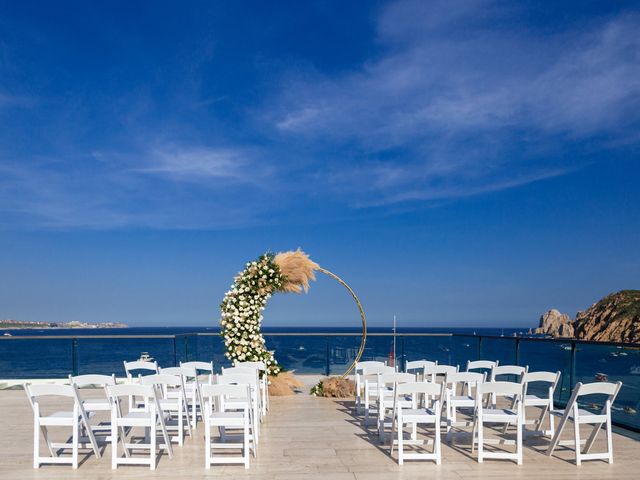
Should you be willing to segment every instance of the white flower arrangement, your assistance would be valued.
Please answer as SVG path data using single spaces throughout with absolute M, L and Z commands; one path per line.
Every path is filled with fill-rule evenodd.
M 248 361 L 261 361 L 266 363 L 268 375 L 277 375 L 282 369 L 274 357 L 274 352 L 266 349 L 265 340 L 260 329 L 263 318 L 261 313 L 264 309 L 267 301 L 274 292 L 281 291 L 286 281 L 274 259 L 274 255 L 268 253 L 263 255 L 257 260 L 246 264 L 246 268 L 236 276 L 230 290 L 226 293 L 221 305 L 221 334 L 224 339 L 226 349 L 225 356 L 231 360 Z

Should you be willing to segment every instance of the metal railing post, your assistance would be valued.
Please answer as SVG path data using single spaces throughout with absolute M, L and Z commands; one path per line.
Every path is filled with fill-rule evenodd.
M 78 348 L 78 340 L 77 338 L 73 338 L 71 343 L 72 349 L 72 375 L 76 377 L 79 373 L 79 369 Z
M 478 353 L 477 360 L 478 360 L 482 359 L 482 336 L 478 336 Z
M 405 366 L 406 368 L 405 348 L 405 338 L 403 335 L 401 338 L 401 360 L 400 364 L 401 372 L 405 372 L 406 371 Z
M 520 365 L 520 339 L 518 338 L 516 338 L 515 343 L 515 349 L 516 347 L 515 356 L 515 363 L 516 365 Z
M 325 375 L 328 376 L 330 375 L 330 350 L 329 337 L 327 337 L 326 348 L 326 360 Z
M 572 341 L 571 346 L 570 372 L 570 383 L 569 387 L 572 391 L 574 387 L 575 383 L 576 356 L 576 346 L 577 346 L 575 341 Z
M 174 334 L 173 339 L 173 350 L 174 362 L 174 366 L 178 366 L 177 353 L 176 337 Z

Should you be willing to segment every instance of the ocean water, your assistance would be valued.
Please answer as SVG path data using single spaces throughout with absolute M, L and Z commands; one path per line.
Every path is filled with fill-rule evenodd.
M 570 342 L 529 340 L 525 329 L 477 328 L 399 328 L 394 342 L 390 328 L 368 328 L 368 336 L 362 360 L 384 360 L 392 362 L 395 357 L 401 367 L 406 360 L 428 359 L 465 368 L 468 360 L 483 359 L 499 360 L 500 364 L 528 365 L 531 371 L 561 371 L 561 385 L 557 392 L 558 401 L 567 401 L 575 382 L 592 382 L 603 375 L 611 381 L 622 381 L 623 385 L 614 410 L 614 418 L 620 423 L 640 429 L 640 348 L 576 343 L 573 358 Z M 162 366 L 172 366 L 182 361 L 196 360 L 213 361 L 217 369 L 230 364 L 224 356 L 224 345 L 217 327 L 136 327 L 120 329 L 48 329 L 0 330 L 0 336 L 8 331 L 13 337 L 0 339 L 0 378 L 53 378 L 76 374 L 96 373 L 124 375 L 123 362 L 137 359 L 142 352 L 148 352 Z M 269 350 L 275 350 L 278 361 L 284 368 L 301 373 L 332 375 L 341 374 L 350 366 L 360 346 L 360 329 L 328 327 L 313 328 L 265 327 L 263 331 Z M 146 336 L 130 338 L 108 338 L 113 335 Z M 412 336 L 407 333 L 436 334 L 425 336 Z M 54 338 L 59 336 L 70 336 L 74 338 Z M 597 405 L 602 400 L 592 402 Z

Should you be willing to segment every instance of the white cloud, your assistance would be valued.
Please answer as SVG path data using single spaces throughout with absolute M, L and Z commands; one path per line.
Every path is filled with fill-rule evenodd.
M 329 174 L 329 182 L 352 204 L 362 205 L 416 199 L 461 197 L 515 186 L 577 169 L 576 159 L 564 160 L 559 154 L 551 165 L 549 159 L 569 145 L 578 146 L 581 141 L 606 136 L 608 144 L 600 148 L 637 141 L 637 126 L 640 114 L 640 16 L 623 14 L 585 26 L 581 23 L 553 33 L 511 27 L 508 20 L 513 11 L 488 1 L 462 2 L 423 2 L 401 1 L 384 8 L 378 21 L 378 38 L 382 54 L 341 75 L 293 72 L 281 96 L 268 105 L 273 125 L 285 140 L 306 141 L 320 151 L 346 151 L 360 159 L 353 175 L 346 174 L 340 159 L 320 167 L 340 173 Z

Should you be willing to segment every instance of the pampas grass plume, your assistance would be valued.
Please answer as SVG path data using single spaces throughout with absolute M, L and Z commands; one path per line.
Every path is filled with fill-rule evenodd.
M 288 292 L 301 293 L 303 289 L 307 293 L 310 281 L 315 279 L 314 270 L 320 269 L 319 265 L 312 261 L 306 253 L 298 249 L 299 250 L 278 253 L 275 257 L 274 261 L 280 269 L 281 273 L 285 278 L 285 282 L 282 288 L 283 291 Z

